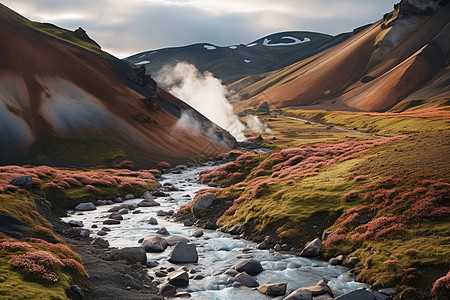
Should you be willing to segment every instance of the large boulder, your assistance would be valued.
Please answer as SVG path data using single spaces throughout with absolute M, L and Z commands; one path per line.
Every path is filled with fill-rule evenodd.
M 248 274 L 244 272 L 235 276 L 234 279 L 237 282 L 248 287 L 258 287 L 259 285 L 259 283 L 252 277 Z
M 274 283 L 270 284 L 264 284 L 258 287 L 258 292 L 271 296 L 281 296 L 285 294 L 286 292 L 287 284 L 285 283 Z
M 375 300 L 375 299 L 374 295 L 370 292 L 365 290 L 356 290 L 342 295 L 334 299 L 339 300 Z
M 156 218 L 152 217 L 147 221 L 148 224 L 153 225 L 158 225 L 158 222 Z
M 176 291 L 176 287 L 168 283 L 165 283 L 160 287 L 159 294 L 164 297 L 170 297 L 175 296 L 177 292 Z
M 322 247 L 322 243 L 320 239 L 318 238 L 315 239 L 307 244 L 305 248 L 301 251 L 300 256 L 310 257 L 319 256 Z
M 256 275 L 262 272 L 263 270 L 262 266 L 261 266 L 260 262 L 254 259 L 247 259 L 249 260 L 239 262 L 231 267 L 239 272 L 245 272 L 250 275 Z
M 147 247 L 145 246 L 154 245 L 159 245 L 164 250 L 168 247 L 168 243 L 167 240 L 159 235 L 147 235 L 142 242 L 142 246 Z
M 165 228 L 167 227 L 162 227 L 158 229 L 156 233 L 162 235 L 170 235 L 169 231 Z
M 213 203 L 213 202 L 216 198 L 214 194 L 212 193 L 204 193 L 206 194 L 200 196 L 196 199 L 195 200 L 192 207 L 192 211 L 194 215 L 194 216 L 198 218 L 203 216 L 205 212 Z
M 27 190 L 31 190 L 32 188 L 32 177 L 30 176 L 22 176 L 12 179 L 10 183 L 15 186 L 21 187 Z
M 84 225 L 82 221 L 73 220 L 69 220 L 68 223 L 71 227 L 83 227 Z
M 306 290 L 297 289 L 284 298 L 284 300 L 312 300 L 312 294 L 310 291 Z
M 177 287 L 187 287 L 189 284 L 189 274 L 184 270 L 177 270 L 179 271 L 174 271 L 168 274 L 168 279 L 169 283 Z
M 171 237 L 166 238 L 166 240 L 169 246 L 173 246 L 177 244 L 178 242 L 182 241 L 187 243 L 191 241 L 187 238 L 182 236 L 175 235 L 169 236 Z
M 143 247 L 125 247 L 127 248 L 118 249 L 114 249 L 109 257 L 109 260 L 124 260 L 128 262 L 130 264 L 135 264 L 139 262 L 145 265 L 147 261 L 147 258 L 146 253 Z
M 75 208 L 75 210 L 80 211 L 89 211 L 96 210 L 96 206 L 91 202 L 85 202 L 87 203 L 82 203 L 78 204 Z
M 194 263 L 198 262 L 198 254 L 195 245 L 191 243 L 187 243 L 183 241 L 181 241 L 177 243 L 172 251 L 169 255 L 169 259 L 168 260 L 173 263 Z

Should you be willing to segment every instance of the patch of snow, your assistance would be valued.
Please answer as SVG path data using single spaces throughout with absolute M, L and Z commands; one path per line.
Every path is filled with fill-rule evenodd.
M 153 51 L 149 53 L 146 54 L 149 55 L 154 54 L 158 52 L 159 51 Z
M 291 40 L 288 42 L 271 44 L 271 40 L 270 40 L 266 38 L 265 39 L 263 42 L 263 46 L 273 47 L 276 46 L 289 46 L 303 43 L 308 42 L 312 41 L 311 40 L 310 38 L 306 37 L 302 40 L 299 39 L 295 37 L 289 36 L 285 36 L 280 39 L 289 40 Z
M 213 50 L 218 49 L 214 46 L 210 45 L 204 45 L 204 48 L 208 50 Z
M 246 63 L 250 63 L 252 61 L 250 60 L 244 59 L 245 64 Z
M 249 44 L 245 47 L 252 47 L 257 45 L 259 43 L 252 43 L 250 44 Z
M 140 56 L 137 58 L 142 58 L 148 54 L 144 54 Z
M 233 45 L 234 46 L 229 46 L 230 49 L 237 49 L 237 46 Z
M 137 65 L 147 64 L 151 62 L 147 60 L 142 61 L 137 63 L 134 64 Z

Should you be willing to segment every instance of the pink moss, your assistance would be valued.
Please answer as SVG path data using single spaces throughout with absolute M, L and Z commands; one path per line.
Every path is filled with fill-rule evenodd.
M 32 248 L 32 246 L 26 242 L 22 242 L 13 240 L 6 240 L 0 242 L 0 250 L 5 250 L 11 252 L 13 252 L 25 250 Z
M 160 170 L 165 169 L 170 169 L 171 167 L 171 166 L 168 162 L 162 161 L 160 162 L 156 165 L 156 168 Z
M 357 199 L 359 196 L 359 192 L 357 191 L 350 191 L 343 195 L 344 200 L 347 202 L 353 201 Z
M 432 294 L 438 297 L 444 296 L 444 298 L 446 294 L 448 296 L 450 293 L 450 270 L 446 275 L 439 278 L 433 283 L 432 290 L 431 289 Z
M 39 279 L 42 279 L 48 282 L 58 282 L 58 276 L 54 271 L 59 266 L 63 266 L 62 261 L 47 252 L 41 251 L 36 251 L 34 252 L 29 252 L 21 255 L 17 255 L 10 259 L 8 262 L 10 265 L 22 271 Z

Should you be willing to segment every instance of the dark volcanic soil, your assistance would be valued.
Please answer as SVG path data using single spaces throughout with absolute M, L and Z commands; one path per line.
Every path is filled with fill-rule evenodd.
M 145 266 L 133 265 L 129 265 L 122 261 L 108 261 L 104 259 L 109 253 L 110 249 L 101 248 L 91 244 L 91 238 L 85 239 L 74 239 L 64 236 L 63 231 L 68 228 L 58 223 L 54 228 L 54 231 L 61 236 L 66 242 L 72 246 L 73 250 L 81 256 L 85 270 L 89 275 L 89 280 L 86 286 L 82 287 L 84 294 L 86 300 L 97 299 L 118 299 L 122 300 L 131 299 L 135 300 L 144 299 L 148 300 L 157 299 L 164 299 L 157 295 L 158 290 L 156 287 L 156 283 L 152 282 L 152 278 L 148 275 Z

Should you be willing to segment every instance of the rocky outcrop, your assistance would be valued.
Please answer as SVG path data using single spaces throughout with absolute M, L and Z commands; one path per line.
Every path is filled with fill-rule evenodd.
M 11 180 L 11 184 L 15 186 L 21 187 L 27 190 L 31 190 L 33 185 L 31 176 L 21 176 Z
M 199 218 L 203 216 L 205 212 L 213 203 L 213 202 L 216 198 L 214 194 L 212 193 L 205 193 L 197 198 L 194 202 L 192 207 L 192 211 L 195 217 Z
M 307 244 L 305 248 L 301 251 L 300 256 L 311 257 L 318 256 L 320 255 L 320 251 L 322 247 L 322 243 L 320 239 L 318 238 L 315 239 Z
M 196 248 L 197 247 L 193 244 L 184 242 L 185 241 L 181 241 L 177 243 L 172 251 L 169 255 L 169 259 L 168 260 L 173 263 L 196 263 L 198 260 L 198 254 Z

